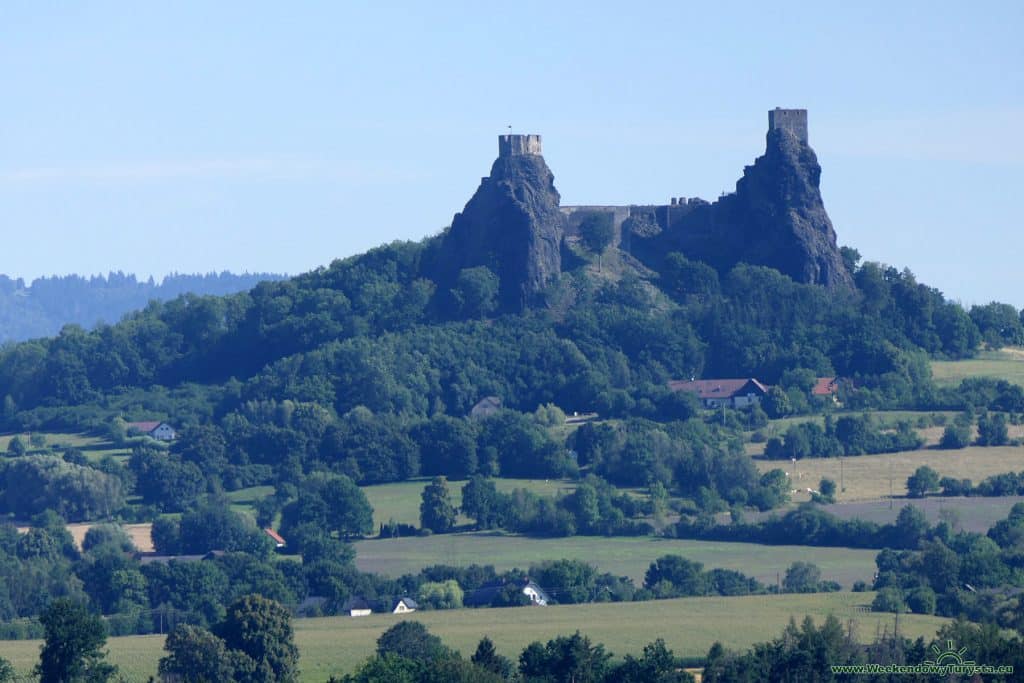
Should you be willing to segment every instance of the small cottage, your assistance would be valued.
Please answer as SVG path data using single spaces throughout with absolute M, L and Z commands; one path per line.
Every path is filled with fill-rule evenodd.
M 395 614 L 401 614 L 415 612 L 418 608 L 416 601 L 411 598 L 404 597 L 397 600 L 392 608 L 391 612 Z

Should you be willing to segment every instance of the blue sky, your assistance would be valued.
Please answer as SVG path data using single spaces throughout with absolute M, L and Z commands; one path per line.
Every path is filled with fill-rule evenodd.
M 763 151 L 768 109 L 776 106 L 809 108 L 811 142 L 823 166 L 822 191 L 841 243 L 857 247 L 866 258 L 909 268 L 921 279 L 968 305 L 996 299 L 1024 306 L 1020 261 L 1024 243 L 1020 209 L 1024 172 L 1024 2 L 820 3 L 772 8 L 768 3 L 194 3 L 24 2 L 0 4 L 0 223 L 3 227 L 0 272 L 23 277 L 122 270 L 144 275 L 213 270 L 300 272 L 393 239 L 419 239 L 446 226 L 476 188 L 496 154 L 495 136 L 507 129 L 540 133 L 564 203 L 655 203 L 677 195 L 713 198 L 732 189 L 744 166 Z

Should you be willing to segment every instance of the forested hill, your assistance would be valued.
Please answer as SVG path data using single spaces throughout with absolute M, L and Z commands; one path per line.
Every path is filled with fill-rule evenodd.
M 418 243 L 393 243 L 287 280 L 258 283 L 252 290 L 224 296 L 186 296 L 149 305 L 119 322 L 90 332 L 67 326 L 55 337 L 0 348 L 0 429 L 97 429 L 115 419 L 167 419 L 179 426 L 212 425 L 231 433 L 238 461 L 277 465 L 285 459 L 344 459 L 379 481 L 418 469 L 401 465 L 382 472 L 375 452 L 401 453 L 419 422 L 445 416 L 461 420 L 482 397 L 497 396 L 506 408 L 525 413 L 551 402 L 568 411 L 597 411 L 601 416 L 676 421 L 692 416 L 692 404 L 667 388 L 670 379 L 750 377 L 796 391 L 814 377 L 837 376 L 850 380 L 846 404 L 857 407 L 961 408 L 968 393 L 937 390 L 931 381 L 928 357 L 957 358 L 973 355 L 982 343 L 1022 343 L 1021 314 L 1009 305 L 992 304 L 967 311 L 904 270 L 861 260 L 855 248 L 839 248 L 817 189 L 820 171 L 803 131 L 773 128 L 767 135 L 767 155 L 746 171 L 734 194 L 711 205 L 691 201 L 671 214 L 657 207 L 616 227 L 607 211 L 578 214 L 569 226 L 535 136 L 503 136 L 493 169 L 448 231 Z M 752 225 L 761 231 L 763 253 L 729 251 Z M 317 415 L 301 439 L 290 415 Z M 241 444 L 261 433 L 250 452 Z M 699 244 L 686 237 L 699 228 Z M 789 223 L 768 219 L 789 214 Z M 683 223 L 673 218 L 685 207 Z
M 152 277 L 140 282 L 135 275 L 118 272 L 88 277 L 76 275 L 43 277 L 26 284 L 23 280 L 0 275 L 0 343 L 56 335 L 65 324 L 75 324 L 90 328 L 100 322 L 116 323 L 128 312 L 143 308 L 152 300 L 169 300 L 187 293 L 202 295 L 225 295 L 247 290 L 264 280 L 281 280 L 285 275 L 269 273 L 233 274 L 225 271 L 220 273 L 196 274 L 170 274 L 158 283 Z
M 344 475 L 360 485 L 428 475 L 546 478 L 593 475 L 614 486 L 658 485 L 709 510 L 747 502 L 762 510 L 779 505 L 790 487 L 781 469 L 761 475 L 743 449 L 743 428 L 814 408 L 807 396 L 817 377 L 844 377 L 842 401 L 851 408 L 1024 410 L 1024 390 L 991 380 L 972 380 L 957 388 L 934 385 L 928 359 L 970 357 L 984 341 L 1019 344 L 1024 335 L 1019 311 L 998 303 L 966 311 L 904 270 L 861 260 L 855 249 L 835 246 L 830 232 L 825 240 L 804 240 L 800 269 L 777 259 L 791 226 L 784 225 L 759 266 L 723 257 L 705 263 L 686 250 L 685 224 L 666 223 L 664 242 L 642 225 L 616 227 L 604 212 L 575 217 L 579 225 L 563 223 L 551 177 L 539 155 L 528 152 L 499 162 L 449 231 L 421 242 L 386 245 L 284 281 L 261 282 L 249 291 L 223 296 L 186 295 L 147 307 L 93 331 L 66 325 L 56 337 L 0 346 L 0 431 L 90 431 L 124 443 L 125 421 L 168 420 L 179 432 L 169 452 L 138 443 L 127 467 L 108 462 L 95 478 L 137 492 L 149 510 L 186 511 L 206 492 L 269 484 L 282 493 L 270 503 L 285 505 L 300 485 L 314 490 L 324 476 Z M 755 377 L 772 387 L 764 410 L 702 412 L 694 394 L 670 390 L 670 379 Z M 784 206 L 793 192 L 765 192 L 713 204 L 704 226 L 750 213 L 736 207 Z M 71 453 L 74 464 L 35 454 L 25 461 L 27 476 L 47 467 L 54 492 L 93 466 Z M 518 529 L 570 529 L 570 520 L 549 501 L 513 524 Z M 1 508 L 29 517 L 43 508 L 15 505 L 24 487 L 8 465 Z M 565 412 L 597 413 L 602 424 L 565 435 Z M 468 414 L 485 397 L 499 398 L 503 409 L 481 420 Z M 635 528 L 623 510 L 605 529 L 611 534 Z M 632 254 L 628 243 L 648 233 L 653 241 L 643 255 Z M 295 525 L 314 524 L 300 515 L 284 535 L 295 539 Z M 746 177 L 765 186 L 768 167 Z

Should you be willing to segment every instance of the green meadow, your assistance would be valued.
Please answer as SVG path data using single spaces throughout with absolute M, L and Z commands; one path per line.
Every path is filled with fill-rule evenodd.
M 482 635 L 489 635 L 501 653 L 514 659 L 528 643 L 578 631 L 603 644 L 617 657 L 641 652 L 643 645 L 660 637 L 680 656 L 703 656 L 716 640 L 731 648 L 743 648 L 778 636 L 791 617 L 799 621 L 809 614 L 819 623 L 830 613 L 851 626 L 859 639 L 867 643 L 893 625 L 893 615 L 863 611 L 873 598 L 873 593 L 813 594 L 694 598 L 641 602 L 491 609 L 467 609 L 416 613 L 409 616 L 382 614 L 360 618 L 334 617 L 294 620 L 295 635 L 300 651 L 301 681 L 324 683 L 330 675 L 351 672 L 373 652 L 378 635 L 402 618 L 419 620 L 447 644 L 469 657 Z M 108 642 L 109 661 L 119 666 L 129 682 L 142 682 L 155 673 L 162 652 L 163 636 L 112 637 Z M 19 674 L 26 675 L 37 660 L 40 641 L 0 641 L 0 655 L 12 662 Z M 899 632 L 911 638 L 931 636 L 949 620 L 932 616 L 900 615 Z
M 703 563 L 706 569 L 723 568 L 740 571 L 771 584 L 795 561 L 813 562 L 822 570 L 823 578 L 834 580 L 848 588 L 857 580 L 870 581 L 875 570 L 876 550 L 798 546 L 772 546 L 753 544 L 669 539 L 651 536 L 629 537 L 576 536 L 563 538 L 537 538 L 491 532 L 471 532 L 405 538 L 364 540 L 356 543 L 356 564 L 362 570 L 394 576 L 416 572 L 424 567 L 436 564 L 463 566 L 473 564 L 494 565 L 497 570 L 526 569 L 532 564 L 547 560 L 576 559 L 591 563 L 601 571 L 632 578 L 639 586 L 651 561 L 666 554 L 678 554 Z
M 1009 347 L 995 351 L 981 351 L 976 358 L 956 361 L 935 361 L 931 363 L 933 377 L 936 383 L 942 385 L 954 385 L 969 377 L 987 377 L 1006 380 L 1024 386 L 1024 349 L 1016 347 Z

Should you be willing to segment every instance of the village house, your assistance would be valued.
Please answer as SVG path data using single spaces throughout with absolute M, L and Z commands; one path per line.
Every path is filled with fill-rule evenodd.
M 392 613 L 399 614 L 414 612 L 418 609 L 418 604 L 412 598 L 404 597 L 397 600 L 391 610 Z
M 713 409 L 724 406 L 736 409 L 759 404 L 768 391 L 768 387 L 752 377 L 744 379 L 725 379 L 673 380 L 668 382 L 668 387 L 673 391 L 684 391 L 696 394 L 705 408 Z
M 145 435 L 160 441 L 173 441 L 176 437 L 176 432 L 173 427 L 164 422 L 158 421 L 127 422 L 126 429 L 129 435 L 136 434 Z
M 811 391 L 812 397 L 820 400 L 831 401 L 835 403 L 839 402 L 838 394 L 840 381 L 838 377 L 818 377 Z

